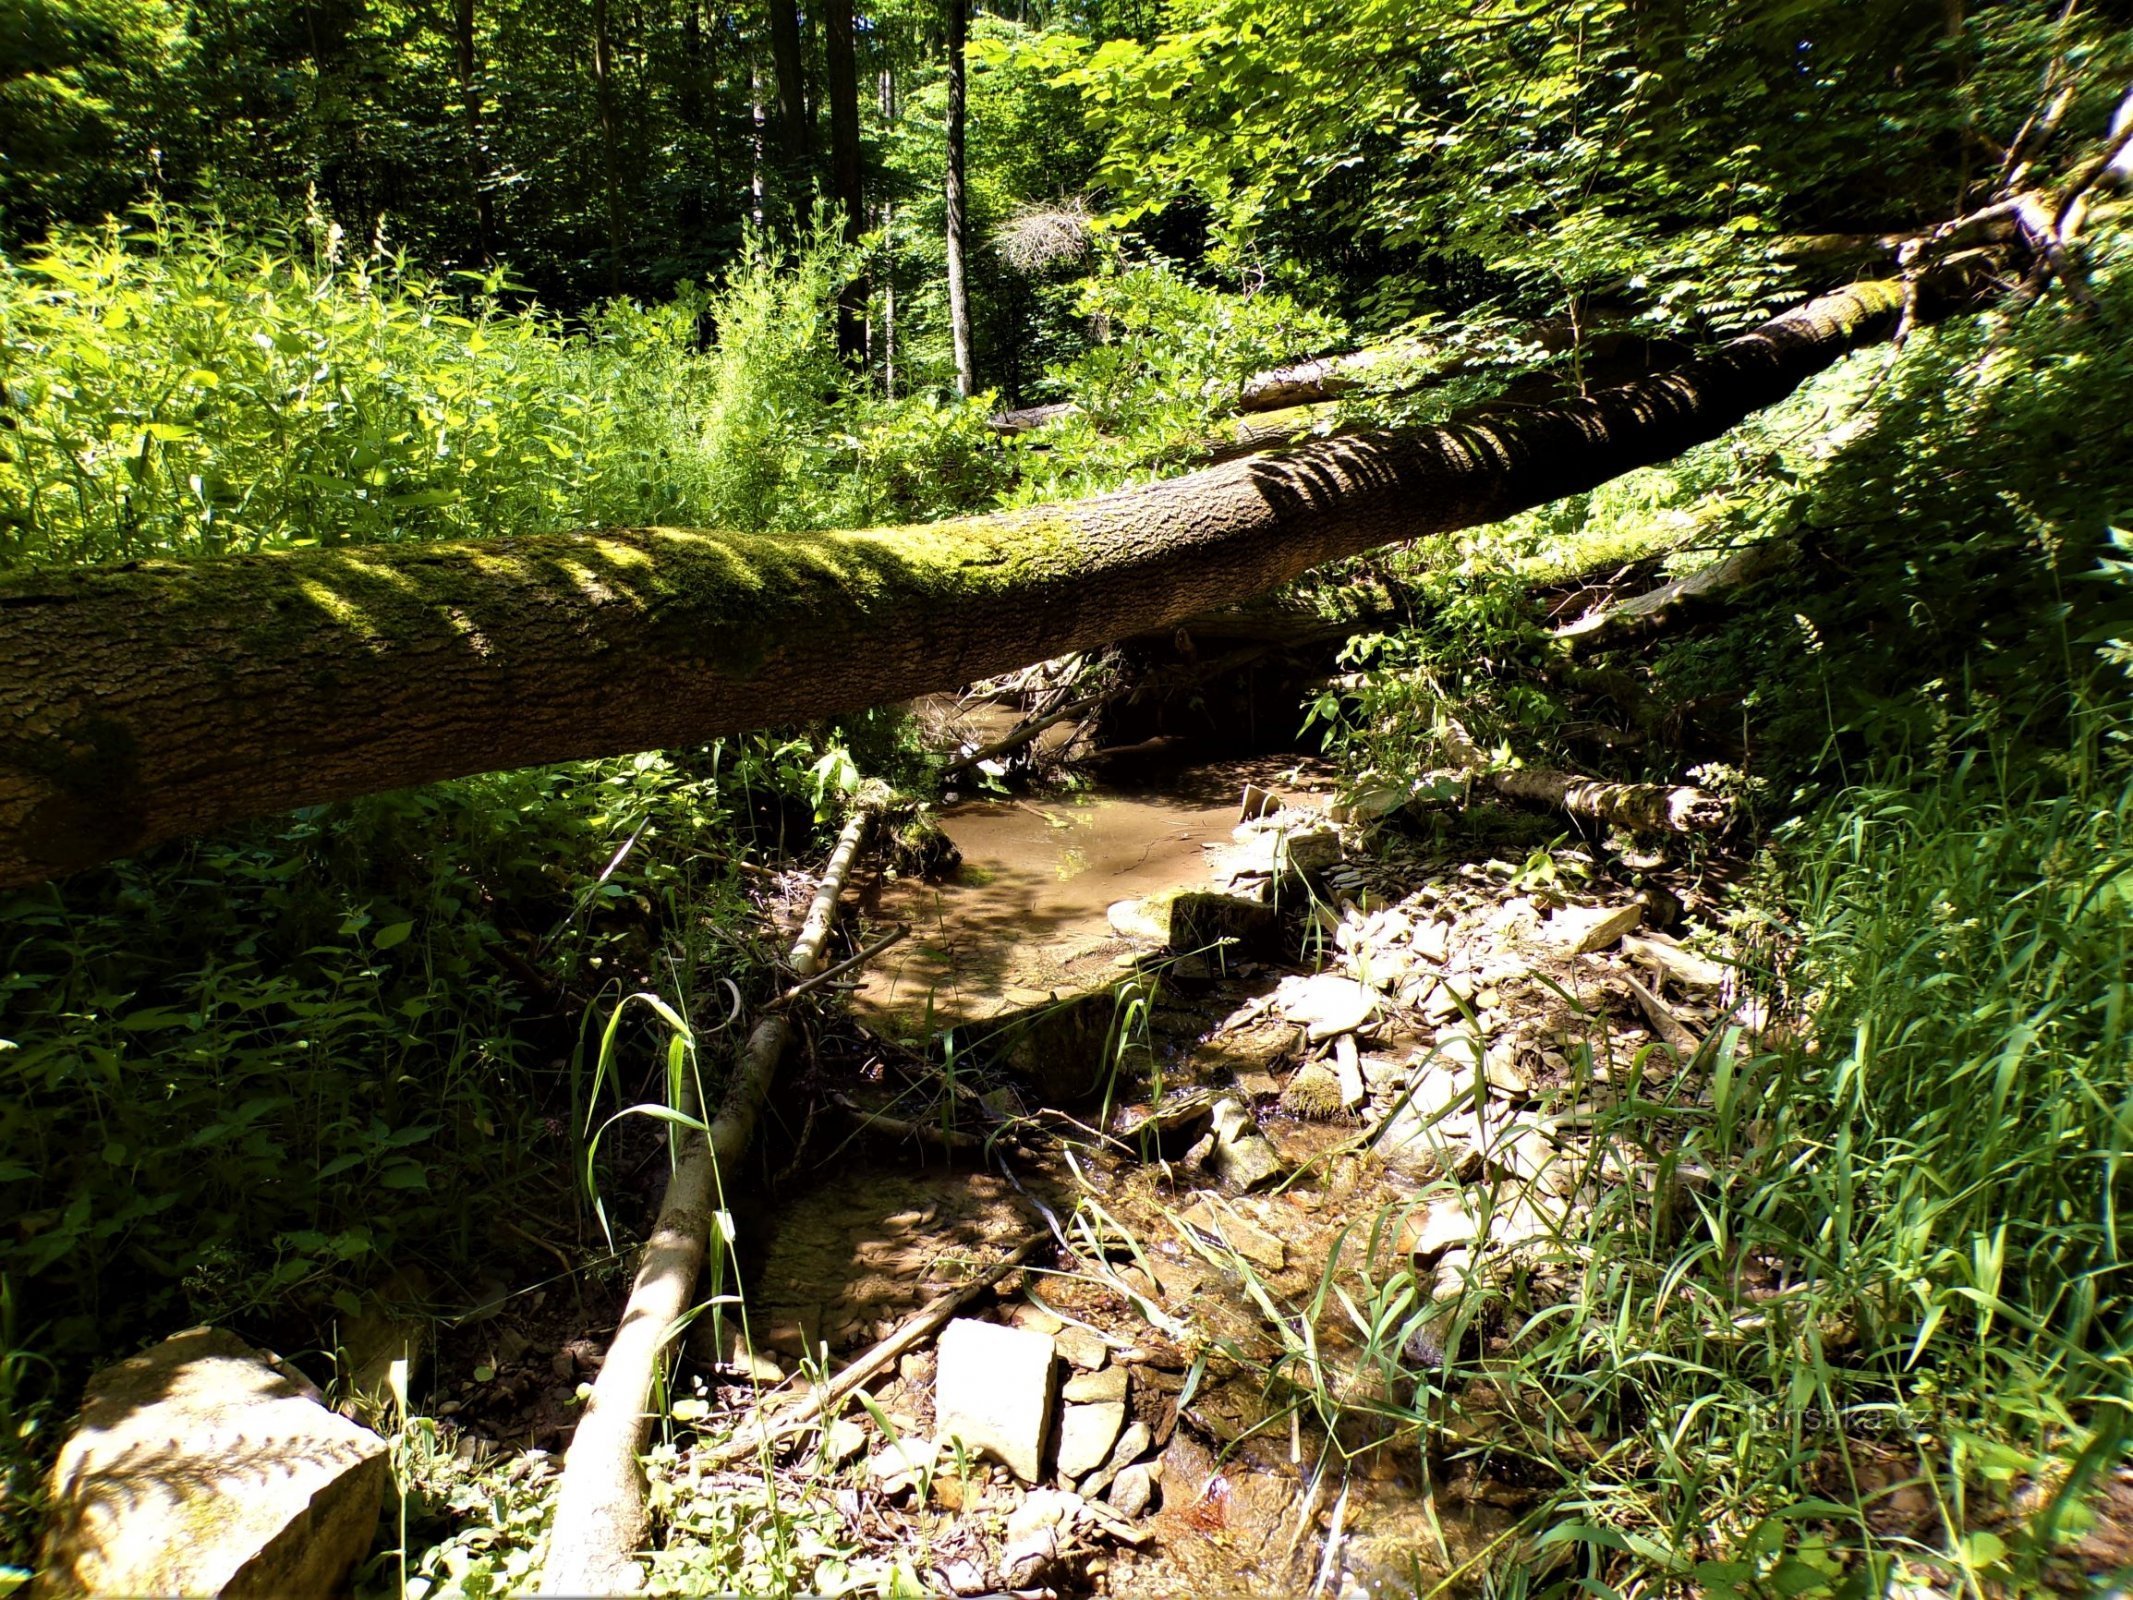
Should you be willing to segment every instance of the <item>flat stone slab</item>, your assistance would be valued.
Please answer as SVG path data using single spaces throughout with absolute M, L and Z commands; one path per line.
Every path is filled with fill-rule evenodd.
M 1309 1040 L 1316 1043 L 1366 1026 L 1375 1014 L 1380 999 L 1374 991 L 1352 979 L 1327 972 L 1283 979 L 1276 991 L 1276 1003 L 1284 1019 L 1304 1026 Z
M 1122 1401 L 1100 1401 L 1096 1403 L 1067 1405 L 1061 1423 L 1058 1462 L 1059 1472 L 1068 1479 L 1077 1479 L 1096 1470 L 1106 1462 L 1124 1424 L 1126 1407 Z
M 942 1440 L 959 1439 L 965 1448 L 1000 1461 L 1026 1483 L 1038 1482 L 1051 1420 L 1057 1380 L 1054 1343 L 1048 1334 L 971 1319 L 954 1319 L 943 1331 L 938 1344 L 935 1386 L 935 1434 Z
M 53 1519 L 44 1552 L 40 1593 L 53 1596 L 98 1594 L 281 1597 L 293 1600 L 338 1593 L 375 1534 L 388 1475 L 386 1444 L 378 1436 L 322 1406 L 315 1391 L 228 1331 L 202 1327 L 177 1334 L 142 1355 L 102 1371 L 88 1386 L 79 1425 L 60 1453 L 53 1477 Z

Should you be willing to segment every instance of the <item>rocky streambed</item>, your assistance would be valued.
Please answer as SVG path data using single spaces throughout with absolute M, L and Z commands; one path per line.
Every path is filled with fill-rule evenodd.
M 850 949 L 900 923 L 912 932 L 858 979 L 845 1030 L 826 1033 L 792 1083 L 771 1187 L 732 1197 L 737 1223 L 666 1393 L 649 1471 L 659 1545 L 644 1566 L 656 1591 L 1384 1595 L 1473 1590 L 1509 1553 L 1537 1487 L 1481 1383 L 1443 1376 L 1506 1337 L 1473 1288 L 1501 1284 L 1527 1307 L 1563 1293 L 1593 1205 L 1626 1188 L 1658 1211 L 1684 1176 L 1606 1128 L 1610 1105 L 1686 1097 L 1740 1015 L 1725 967 L 1670 934 L 1705 908 L 1683 874 L 1624 871 L 1542 819 L 1404 817 L 1392 796 L 1342 800 L 1321 764 L 1260 757 L 1112 771 L 1099 786 L 949 804 L 940 816 L 962 865 L 942 882 L 879 871 L 847 897 Z M 429 1594 L 511 1588 L 532 1576 L 552 1466 L 601 1350 L 603 1304 L 555 1288 L 500 1293 L 503 1312 L 456 1318 L 440 1344 L 435 1399 L 394 1437 L 395 1464 L 442 1536 L 373 1559 L 366 1583 Z M 825 1417 L 746 1450 L 747 1428 L 865 1360 L 872 1376 Z M 409 1366 L 368 1363 L 403 1384 L 422 1358 L 405 1322 L 384 1326 Z

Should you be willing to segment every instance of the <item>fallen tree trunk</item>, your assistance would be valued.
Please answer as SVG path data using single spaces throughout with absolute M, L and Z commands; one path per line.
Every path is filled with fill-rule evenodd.
M 644 1473 L 638 1458 L 649 1420 L 646 1408 L 664 1352 L 682 1324 L 705 1259 L 720 1170 L 738 1163 L 752 1142 L 755 1120 L 792 1032 L 788 1018 L 778 1014 L 759 1022 L 745 1045 L 719 1114 L 705 1132 L 686 1131 L 628 1301 L 565 1457 L 548 1551 L 538 1591 L 547 1596 L 579 1596 L 635 1592 L 643 1580 L 634 1558 L 650 1527 Z M 788 959 L 803 980 L 818 971 L 843 883 L 868 831 L 874 811 L 863 804 L 845 825 Z
M 1722 797 L 1690 786 L 1608 781 L 1545 767 L 1497 768 L 1455 719 L 1446 718 L 1439 735 L 1447 752 L 1466 775 L 1506 798 L 1560 810 L 1575 816 L 1638 833 L 1709 833 L 1725 831 L 1734 821 L 1734 807 Z
M 901 700 L 1176 622 L 1272 588 L 1323 562 L 1390 542 L 1489 522 L 1590 487 L 1718 436 L 1851 350 L 1893 332 L 1905 299 L 1901 285 L 1873 282 L 1837 292 L 1780 316 L 1679 370 L 1578 399 L 1443 427 L 1333 439 L 1082 502 L 900 529 L 783 536 L 666 528 L 597 531 L 483 543 L 293 550 L 212 560 L 31 573 L 0 582 L 0 887 L 25 884 L 244 818 L 482 771 L 664 747 Z
M 1780 538 L 1749 545 L 1688 576 L 1593 613 L 1553 632 L 1553 640 L 1569 652 L 1586 651 L 1607 647 L 1664 630 L 1704 612 L 1720 610 L 1757 583 L 1789 566 L 1798 553 L 1798 546 Z
M 1256 373 L 1242 382 L 1232 409 L 1242 418 L 1327 404 L 1368 386 L 1393 394 L 1428 387 L 1477 370 L 1472 358 L 1448 356 L 1442 348 L 1413 338 L 1345 353 L 1318 356 Z M 1569 322 L 1535 323 L 1521 335 L 1528 345 L 1548 355 L 1562 355 L 1584 341 L 1581 357 L 1588 381 L 1613 381 L 1650 371 L 1666 362 L 1685 358 L 1684 345 L 1637 329 L 1612 329 L 1584 333 Z M 1000 435 L 1030 432 L 1082 413 L 1079 405 L 1070 401 L 1004 410 L 989 417 L 987 426 Z M 1272 443 L 1269 433 L 1242 422 L 1235 436 L 1213 441 L 1218 455 L 1244 445 Z M 1309 419 L 1298 417 L 1289 424 L 1291 431 Z

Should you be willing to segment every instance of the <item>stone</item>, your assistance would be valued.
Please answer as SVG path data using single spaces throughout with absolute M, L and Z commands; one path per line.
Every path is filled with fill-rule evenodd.
M 1278 931 L 1278 913 L 1274 907 L 1256 898 L 1197 890 L 1178 893 L 1169 899 L 1166 942 L 1173 951 L 1204 951 L 1224 945 L 1246 953 L 1265 951 Z
M 837 1419 L 828 1426 L 822 1441 L 822 1454 L 830 1464 L 840 1465 L 859 1455 L 865 1450 L 868 1438 L 865 1426 L 851 1419 Z
M 1107 920 L 1111 928 L 1122 937 L 1159 945 L 1168 943 L 1168 916 L 1158 896 L 1144 899 L 1127 899 L 1112 903 L 1107 909 Z
M 1278 835 L 1275 857 L 1280 873 L 1299 877 L 1310 877 L 1336 865 L 1342 858 L 1342 849 L 1338 832 L 1329 826 L 1308 826 L 1294 830 L 1285 830 Z
M 1043 1104 L 1062 1107 L 1091 1093 L 1104 1078 L 1111 1064 L 1107 1051 L 1117 1011 L 1115 991 L 1107 986 L 1045 1006 L 1003 1027 L 1004 1051 L 1008 1064 L 1029 1081 Z
M 1039 1488 L 1029 1493 L 1007 1518 L 1004 1543 L 999 1560 L 1000 1574 L 1007 1588 L 1026 1588 L 1037 1584 L 1064 1555 L 1076 1528 L 1085 1520 L 1085 1502 L 1076 1494 Z
M 1282 803 L 1277 795 L 1255 783 L 1247 782 L 1243 789 L 1239 812 L 1239 822 L 1248 822 L 1272 815 L 1282 809 Z
M 1139 1518 L 1148 1510 L 1153 1498 L 1155 1482 L 1152 1468 L 1143 1462 L 1123 1468 L 1111 1484 L 1107 1498 L 1111 1506 L 1120 1515 L 1129 1519 Z
M 1459 1196 L 1439 1198 L 1418 1215 L 1409 1216 L 1403 1224 L 1400 1242 L 1402 1250 L 1426 1261 L 1434 1259 L 1453 1247 L 1471 1245 L 1475 1234 L 1477 1222 Z
M 1641 936 L 1625 936 L 1622 942 L 1623 951 L 1633 959 L 1686 988 L 1712 990 L 1721 989 L 1728 976 L 1728 969 L 1718 963 L 1684 948 L 1673 940 L 1657 933 Z
M 940 1439 L 958 1439 L 967 1449 L 1003 1463 L 1027 1484 L 1039 1480 L 1056 1385 L 1054 1341 L 1049 1335 L 961 1317 L 950 1322 L 940 1335 L 935 1386 L 935 1430 Z
M 1508 1095 L 1520 1095 L 1529 1092 L 1532 1086 L 1531 1077 L 1519 1060 L 1519 1045 L 1515 1039 L 1503 1039 L 1490 1046 L 1484 1054 L 1483 1074 L 1490 1087 Z
M 1121 1400 L 1067 1406 L 1061 1417 L 1058 1452 L 1058 1468 L 1063 1477 L 1077 1479 L 1093 1471 L 1105 1462 L 1124 1424 L 1126 1408 Z
M 1129 1376 L 1123 1367 L 1108 1367 L 1097 1371 L 1078 1373 L 1067 1380 L 1062 1389 L 1062 1398 L 1068 1402 L 1079 1404 L 1099 1402 L 1125 1402 Z
M 1567 908 L 1554 914 L 1545 925 L 1545 936 L 1558 950 L 1571 955 L 1591 954 L 1606 949 L 1640 926 L 1643 914 L 1642 907 L 1633 903 L 1615 908 Z
M 79 1426 L 60 1452 L 52 1482 L 52 1518 L 44 1550 L 40 1593 L 322 1597 L 339 1592 L 374 1537 L 389 1472 L 385 1441 L 319 1403 L 316 1390 L 225 1330 L 203 1327 L 176 1334 L 151 1350 L 99 1373 L 87 1388 Z
M 893 1494 L 913 1486 L 921 1479 L 931 1475 L 940 1461 L 942 1447 L 936 1440 L 922 1437 L 907 1437 L 898 1440 L 867 1458 L 863 1468 L 865 1474 L 884 1494 Z
M 1136 1420 L 1128 1423 L 1103 1467 L 1082 1481 L 1077 1490 L 1086 1499 L 1093 1499 L 1103 1495 L 1118 1473 L 1144 1455 L 1154 1442 L 1154 1435 L 1147 1423 Z
M 1212 1109 L 1205 1164 L 1220 1180 L 1246 1193 L 1277 1181 L 1286 1170 L 1280 1155 L 1261 1132 L 1248 1106 L 1234 1094 L 1218 1097 Z
M 1331 972 L 1284 979 L 1277 992 L 1277 1001 L 1284 1019 L 1305 1026 L 1308 1041 L 1316 1043 L 1365 1026 L 1374 1016 L 1379 997 L 1370 989 L 1352 979 Z
M 1056 1351 L 1076 1368 L 1093 1371 L 1105 1365 L 1109 1350 L 1104 1339 L 1092 1330 L 1065 1323 L 1053 1337 Z
M 1058 1337 L 1068 1326 L 1063 1319 L 1043 1307 L 1033 1304 L 1025 1304 L 1015 1307 L 1010 1317 L 1013 1326 L 1051 1337 L 1058 1343 Z
M 1337 822 L 1358 823 L 1380 819 L 1401 809 L 1409 800 L 1410 792 L 1404 785 L 1380 784 L 1366 787 L 1344 798 L 1335 800 L 1327 809 L 1327 815 Z
M 1354 1110 L 1367 1099 L 1368 1089 L 1363 1072 L 1358 1048 L 1352 1035 L 1343 1034 L 1335 1040 L 1335 1060 L 1341 1103 L 1344 1109 Z
M 1181 1215 L 1184 1222 L 1224 1244 L 1238 1256 L 1268 1271 L 1280 1271 L 1286 1266 L 1286 1248 L 1282 1240 L 1225 1208 L 1219 1213 L 1210 1198 L 1203 1196 L 1194 1201 Z
M 420 1377 L 430 1358 L 434 1342 L 433 1287 L 420 1267 L 399 1268 L 377 1291 L 364 1297 L 358 1312 L 338 1327 L 339 1363 L 347 1388 L 365 1408 L 357 1414 L 373 1418 L 389 1417 L 396 1398 L 392 1392 L 394 1363 L 405 1363 L 400 1369 L 402 1392 Z

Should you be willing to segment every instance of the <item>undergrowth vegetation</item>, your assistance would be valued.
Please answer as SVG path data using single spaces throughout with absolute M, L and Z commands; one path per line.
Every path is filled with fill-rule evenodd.
M 1499 757 L 1709 784 L 1745 800 L 1767 841 L 1727 902 L 1741 969 L 1736 1016 L 1680 1074 L 1613 1058 L 1597 1022 L 1579 1070 L 1613 1079 L 1591 1113 L 1613 1177 L 1528 1279 L 1477 1276 L 1446 1306 L 1413 1271 L 1371 1283 L 1355 1311 L 1382 1381 L 1369 1408 L 1548 1483 L 1521 1565 L 1472 1576 L 1499 1591 L 1874 1595 L 1909 1571 L 1978 1593 L 2062 1580 L 2133 1407 L 2133 1280 L 2120 1233 L 2133 1151 L 2128 928 L 2133 928 L 2133 500 L 2127 245 L 2108 229 L 2093 244 L 2094 296 L 1970 319 L 1850 361 L 1719 443 L 1530 515 L 1360 564 L 1404 586 L 1423 622 L 1357 641 L 1344 680 L 1309 709 L 1354 784 L 1424 782 L 1452 715 Z M 52 1413 L 87 1360 L 195 1318 L 278 1336 L 348 1316 L 388 1264 L 464 1283 L 516 1214 L 572 1215 L 594 1081 L 584 1021 L 640 989 L 690 1002 L 726 979 L 754 999 L 771 977 L 742 873 L 750 851 L 803 849 L 863 774 L 925 782 L 927 761 L 896 714 L 709 747 L 484 777 L 302 813 L 0 898 L 0 1428 L 7 1543 L 24 1550 Z M 860 260 L 819 221 L 789 250 L 754 238 L 725 279 L 649 308 L 614 300 L 566 324 L 523 301 L 502 269 L 437 282 L 314 219 L 266 243 L 160 208 L 0 261 L 0 569 L 388 540 L 504 537 L 626 521 L 805 532 L 1094 492 L 1197 456 L 1249 373 L 1337 342 L 1346 329 L 1303 297 L 1213 288 L 1162 257 L 1102 253 L 1073 307 L 1105 333 L 1051 376 L 1082 414 L 1031 442 L 992 436 L 989 397 L 877 399 L 852 381 L 834 346 L 835 301 Z M 1577 658 L 1553 634 L 1597 578 L 1683 573 L 1771 539 L 1797 549 L 1726 621 L 1627 657 Z M 524 1575 L 543 1514 L 539 1470 L 472 1474 L 415 1421 L 399 1443 L 434 1512 L 489 1497 L 506 1561 L 438 1544 L 413 1574 L 444 1594 Z M 719 1551 L 660 1580 L 791 1583 L 856 1559 L 812 1500 L 771 1548 L 739 1499 L 670 1480 L 667 1509 Z M 1440 416 L 1474 390 L 1350 400 L 1343 423 Z M 1279 1365 L 1336 1429 L 1351 1407 L 1313 1348 Z M 1553 360 L 1481 320 L 1463 336 L 1487 375 Z M 1416 1334 L 1447 1325 L 1441 1364 L 1416 1359 Z

